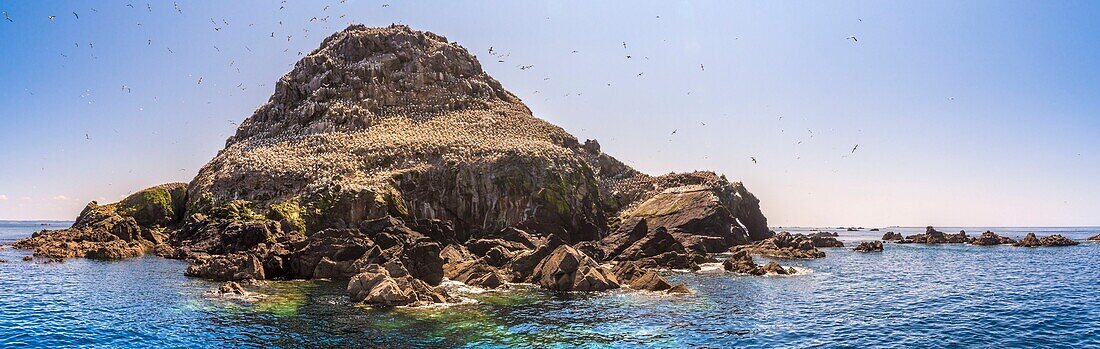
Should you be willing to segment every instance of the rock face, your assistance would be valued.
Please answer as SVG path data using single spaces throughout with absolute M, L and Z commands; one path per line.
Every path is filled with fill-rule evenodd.
M 863 252 L 879 252 L 883 251 L 883 245 L 882 241 L 864 241 L 866 242 L 861 242 L 858 246 L 854 248 L 854 251 Z
M 528 107 L 483 71 L 475 56 L 441 36 L 396 25 L 384 29 L 353 25 L 332 35 L 279 80 L 271 98 L 244 121 L 222 150 L 188 183 L 154 187 L 111 205 L 90 204 L 71 229 L 40 233 L 16 244 L 45 257 L 125 258 L 152 252 L 193 262 L 186 275 L 219 280 L 272 279 L 315 279 L 349 280 L 347 291 L 355 300 L 380 306 L 419 305 L 451 299 L 437 287 L 445 277 L 487 288 L 503 287 L 512 282 L 532 282 L 557 291 L 593 291 L 617 288 L 621 283 L 644 290 L 687 289 L 671 285 L 651 269 L 695 269 L 712 253 L 772 237 L 758 199 L 741 184 L 711 172 L 674 173 L 660 176 L 642 174 L 603 152 L 595 140 L 580 142 L 561 128 L 533 116 Z M 621 281 L 600 262 L 630 263 L 640 271 Z M 809 247 L 832 241 L 804 237 Z
M 975 245 L 984 246 L 1014 244 L 1017 242 L 1010 238 L 1005 236 L 1001 236 L 991 231 L 986 231 L 978 237 L 971 240 L 971 244 Z

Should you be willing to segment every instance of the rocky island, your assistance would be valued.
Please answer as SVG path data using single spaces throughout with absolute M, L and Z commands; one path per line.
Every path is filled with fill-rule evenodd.
M 347 280 L 347 291 L 354 301 L 385 306 L 434 304 L 454 301 L 440 285 L 445 278 L 490 289 L 523 282 L 558 291 L 596 291 L 623 287 L 668 292 L 690 292 L 682 285 L 671 285 L 654 271 L 662 269 L 699 269 L 699 263 L 716 262 L 711 255 L 741 246 L 726 268 L 750 274 L 794 272 L 774 264 L 756 267 L 748 253 L 813 259 L 825 255 L 814 246 L 837 246 L 837 240 L 784 234 L 773 238 L 756 197 L 744 185 L 711 172 L 674 173 L 658 176 L 645 175 L 603 152 L 596 140 L 579 141 L 561 128 L 533 116 L 529 108 L 485 72 L 473 54 L 442 36 L 398 25 L 382 28 L 353 25 L 328 37 L 278 81 L 273 95 L 239 126 L 220 152 L 188 183 L 171 183 L 142 190 L 114 204 L 89 203 L 69 229 L 39 232 L 14 244 L 41 257 L 119 259 L 149 254 L 190 261 L 186 275 L 214 280 L 317 279 Z M 228 283 L 220 293 L 244 294 L 239 285 Z

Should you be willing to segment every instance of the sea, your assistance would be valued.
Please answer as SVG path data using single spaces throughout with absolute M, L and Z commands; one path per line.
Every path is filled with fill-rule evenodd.
M 595 293 L 552 293 L 519 284 L 509 291 L 488 291 L 448 284 L 469 301 L 448 307 L 375 309 L 352 304 L 344 292 L 345 282 L 307 281 L 272 281 L 262 289 L 266 297 L 253 303 L 208 296 L 218 283 L 183 276 L 186 262 L 149 256 L 120 261 L 68 260 L 62 263 L 21 260 L 30 252 L 3 246 L 0 255 L 0 315 L 0 348 L 573 348 L 1100 348 L 1100 245 L 1085 239 L 1100 232 L 1100 228 L 936 227 L 943 232 L 966 231 L 973 236 L 989 229 L 1006 236 L 1061 234 L 1082 243 L 1076 247 L 1024 248 L 1001 246 L 886 244 L 882 253 L 861 253 L 850 250 L 860 241 L 875 240 L 888 230 L 908 235 L 925 231 L 923 227 L 890 227 L 879 231 L 834 229 L 784 228 L 792 232 L 835 231 L 847 247 L 823 249 L 828 256 L 814 260 L 777 260 L 781 265 L 797 267 L 793 276 L 742 276 L 724 273 L 715 264 L 696 272 L 672 271 L 664 274 L 671 283 L 686 283 L 695 294 L 677 295 L 620 290 Z M 0 244 L 7 245 L 38 230 L 66 228 L 71 222 L 0 221 Z M 755 257 L 762 264 L 770 259 Z

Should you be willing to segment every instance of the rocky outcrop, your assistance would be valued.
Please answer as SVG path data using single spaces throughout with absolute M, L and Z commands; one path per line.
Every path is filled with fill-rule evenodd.
M 1100 234 L 1097 234 L 1097 235 L 1090 237 L 1086 240 L 1093 241 L 1100 241 Z
M 192 183 L 153 187 L 111 205 L 90 204 L 70 230 L 40 234 L 19 243 L 22 248 L 34 248 L 37 255 L 117 259 L 149 253 L 192 261 L 186 275 L 219 280 L 268 279 L 349 279 L 348 291 L 355 300 L 382 306 L 426 304 L 450 299 L 436 288 L 444 277 L 491 289 L 515 282 L 532 282 L 555 291 L 591 291 L 618 288 L 620 284 L 646 290 L 687 289 L 669 285 L 655 269 L 697 269 L 709 254 L 772 237 L 758 200 L 743 184 L 711 172 L 673 173 L 656 177 L 640 173 L 602 151 L 594 139 L 582 143 L 561 128 L 533 116 L 527 106 L 482 70 L 480 63 L 467 50 L 441 36 L 396 25 L 384 29 L 353 25 L 325 39 L 319 48 L 301 59 L 275 86 L 274 95 L 243 122 L 221 151 L 199 171 Z M 600 262 L 631 263 L 642 273 L 620 280 Z M 827 239 L 805 238 L 811 246 L 838 244 Z
M 795 274 L 797 271 L 792 267 L 786 268 L 773 261 L 768 263 L 764 266 L 760 266 L 756 264 L 748 253 L 744 251 L 737 251 L 723 262 L 723 268 L 729 272 L 745 275 L 764 275 L 768 274 L 787 275 Z
M 1039 238 L 1036 237 L 1035 233 L 1028 233 L 1025 237 L 1017 242 L 1014 246 L 1025 247 L 1044 247 L 1069 246 L 1078 245 L 1079 243 L 1063 236 L 1059 234 L 1056 234 Z
M 883 251 L 883 241 L 865 241 L 860 243 L 857 247 L 854 248 L 854 251 L 861 252 L 879 252 Z
M 378 306 L 416 306 L 449 302 L 449 297 L 445 290 L 431 286 L 420 280 L 405 274 L 391 275 L 391 269 L 376 264 L 372 264 L 364 268 L 349 281 L 346 290 L 353 301 Z
M 593 260 L 584 254 L 569 246 L 563 245 L 557 248 L 535 268 L 535 272 L 531 277 L 531 281 L 535 282 L 544 288 L 557 291 L 599 291 L 617 288 L 619 287 L 618 281 L 610 271 L 601 267 Z
M 652 270 L 647 270 L 636 262 L 624 262 L 618 264 L 613 268 L 613 272 L 617 280 L 624 285 L 636 290 L 659 291 L 668 291 L 674 288 L 663 276 Z
M 882 240 L 885 241 L 894 241 L 903 240 L 904 238 L 901 233 L 891 232 L 887 232 L 883 235 Z
M 166 229 L 175 225 L 184 211 L 183 205 L 186 200 L 185 183 L 172 183 L 149 188 L 129 196 L 117 203 L 106 205 L 100 205 L 94 201 L 88 204 L 70 228 L 61 230 L 46 230 L 35 233 L 30 238 L 17 241 L 12 245 L 17 248 L 34 250 L 36 256 L 51 258 L 123 259 L 143 255 L 164 244 L 167 238 Z
M 899 243 L 922 243 L 929 244 L 952 243 L 965 243 L 970 242 L 971 239 L 967 236 L 965 231 L 961 231 L 956 234 L 946 234 L 937 230 L 933 226 L 928 226 L 925 233 L 908 236 L 901 240 L 897 241 Z
M 985 246 L 1000 245 L 1007 245 L 1014 244 L 1017 242 L 1009 237 L 1001 236 L 991 231 L 987 231 L 983 233 L 978 237 L 974 238 L 969 242 L 973 245 Z
M 776 258 L 800 258 L 807 259 L 824 257 L 826 254 L 815 247 L 813 239 L 807 236 L 799 234 L 793 235 L 787 232 L 780 232 L 771 238 L 748 245 L 737 246 L 731 249 L 731 252 L 743 251 L 752 254 L 761 255 Z

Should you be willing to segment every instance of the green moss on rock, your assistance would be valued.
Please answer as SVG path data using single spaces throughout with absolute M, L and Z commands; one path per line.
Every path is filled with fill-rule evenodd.
M 291 224 L 298 232 L 304 234 L 307 232 L 303 211 L 298 198 L 295 198 L 274 204 L 268 209 L 267 218 L 274 220 L 285 220 Z
M 185 210 L 184 206 L 186 201 L 186 183 L 171 183 L 146 189 L 125 198 L 117 204 L 117 211 L 118 215 L 133 217 L 137 223 L 143 226 L 166 226 L 171 225 L 179 221 Z

